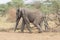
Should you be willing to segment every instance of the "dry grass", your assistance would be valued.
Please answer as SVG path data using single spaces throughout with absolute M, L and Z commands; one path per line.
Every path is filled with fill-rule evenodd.
M 13 30 L 15 26 L 15 22 L 12 23 L 8 21 L 6 21 L 7 17 L 6 18 L 4 17 L 0 17 L 0 31 L 8 31 Z M 49 22 L 49 27 L 52 28 L 56 27 L 54 22 L 49 21 L 48 24 Z M 33 27 L 35 26 L 31 24 L 30 26 L 31 26 L 33 32 L 37 32 L 38 30 L 37 31 L 36 27 Z M 29 30 L 25 29 L 25 33 L 26 32 Z M 44 26 L 41 27 L 44 29 Z M 20 30 L 16 31 L 17 32 Z M 20 21 L 20 23 L 21 23 L 21 22 Z M 19 26 L 20 28 L 20 25 Z
M 14 28 L 15 24 L 16 23 L 6 22 L 6 19 L 8 18 L 4 17 L 0 17 L 0 31 L 6 31 L 10 29 Z
M 12 16 L 10 15 L 10 16 L 8 15 L 8 16 L 0 17 L 0 31 L 9 31 L 9 30 L 14 29 L 15 26 L 15 22 L 12 22 L 12 20 L 14 20 L 15 21 L 15 19 L 13 19 L 13 18 L 15 18 L 14 16 L 13 18 L 11 17 L 10 16 Z M 59 22 L 57 20 L 53 20 L 53 21 L 48 21 L 48 24 L 49 24 L 49 28 L 53 29 L 55 31 L 57 30 L 58 32 L 60 32 L 59 30 L 60 29 L 60 26 L 59 27 L 56 25 L 57 22 L 59 24 Z M 33 32 L 37 32 L 37 29 L 34 27 L 34 25 L 31 24 L 31 27 Z M 7 19 L 11 20 L 11 22 L 9 22 Z M 44 30 L 44 25 L 41 26 L 43 27 Z M 19 24 L 21 24 L 21 20 Z M 12 18 L 12 19 L 9 19 L 9 18 Z M 19 25 L 20 28 L 20 25 Z M 53 17 L 54 18 L 54 17 Z M 27 31 L 27 30 L 26 30 Z

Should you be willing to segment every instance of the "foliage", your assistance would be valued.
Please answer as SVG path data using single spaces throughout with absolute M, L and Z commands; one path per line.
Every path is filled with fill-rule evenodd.
M 23 4 L 23 0 L 12 0 L 12 4 L 16 7 L 21 7 L 25 4 Z
M 41 8 L 42 12 L 47 13 L 56 13 L 58 11 L 59 7 L 60 4 L 56 1 L 46 1 L 42 3 Z
M 15 8 L 22 7 L 33 8 L 31 9 L 36 8 L 40 9 L 43 13 L 56 13 L 54 12 L 58 13 L 58 11 L 60 8 L 60 1 L 56 0 L 57 1 L 48 1 L 50 0 L 42 2 L 36 0 L 31 4 L 24 4 L 24 1 L 22 0 L 11 0 L 13 1 L 6 3 L 8 4 L 0 4 L 0 13 L 1 15 L 5 15 L 8 11 L 10 7 L 14 8 L 15 6 Z M 49 4 L 50 3 L 52 4 Z
M 8 11 L 10 7 L 11 7 L 15 8 L 13 7 L 18 8 L 16 7 L 20 6 L 18 7 L 23 6 L 23 1 L 21 0 L 11 0 L 13 1 L 6 3 L 8 4 L 0 4 L 0 15 L 2 15 L 2 16 L 6 14 Z

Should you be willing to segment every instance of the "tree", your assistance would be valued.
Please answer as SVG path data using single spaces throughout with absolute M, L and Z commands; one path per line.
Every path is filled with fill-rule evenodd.
M 24 5 L 23 0 L 12 0 L 12 4 L 17 8 L 18 7 L 22 7 Z
M 41 5 L 40 1 L 34 1 L 32 5 L 36 8 L 38 9 L 42 6 Z

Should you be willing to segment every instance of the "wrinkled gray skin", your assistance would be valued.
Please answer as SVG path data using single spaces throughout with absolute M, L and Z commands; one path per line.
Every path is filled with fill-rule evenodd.
M 44 19 L 45 25 L 45 29 L 49 28 L 48 27 L 47 25 L 48 25 L 46 20 L 45 19 L 45 15 L 39 11 L 37 10 L 33 10 L 26 8 L 19 8 L 21 9 L 17 9 L 16 18 L 16 26 L 14 31 L 16 31 L 19 21 L 22 16 L 23 20 L 22 21 L 21 32 L 25 31 L 24 30 L 25 26 L 26 24 L 26 26 L 29 31 L 30 32 L 31 32 L 30 25 L 30 23 L 33 23 L 38 29 L 40 34 L 40 32 L 42 32 L 41 24 L 43 21 Z

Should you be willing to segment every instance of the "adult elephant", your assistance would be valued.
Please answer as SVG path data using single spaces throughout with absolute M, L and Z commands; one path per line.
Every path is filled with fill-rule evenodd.
M 30 25 L 30 23 L 32 23 L 38 28 L 39 32 L 42 32 L 41 24 L 43 21 L 44 19 L 45 25 L 45 29 L 48 29 L 48 25 L 47 27 L 48 24 L 45 18 L 46 18 L 46 16 L 38 10 L 36 8 L 35 10 L 27 8 L 18 8 L 16 14 L 16 24 L 14 32 L 15 30 L 16 32 L 17 26 L 21 17 L 23 18 L 21 29 L 21 32 L 23 32 L 26 24 L 28 26 L 26 26 L 29 31 L 30 32 L 31 32 Z

